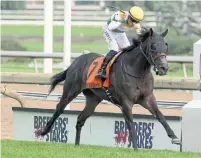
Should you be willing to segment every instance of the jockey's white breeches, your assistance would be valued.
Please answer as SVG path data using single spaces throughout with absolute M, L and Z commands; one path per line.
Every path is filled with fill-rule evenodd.
M 125 32 L 114 31 L 110 31 L 108 28 L 108 25 L 107 24 L 103 26 L 102 31 L 103 36 L 105 39 L 108 45 L 109 50 L 114 50 L 118 52 L 119 51 L 123 48 L 130 46 L 130 43 L 127 37 Z

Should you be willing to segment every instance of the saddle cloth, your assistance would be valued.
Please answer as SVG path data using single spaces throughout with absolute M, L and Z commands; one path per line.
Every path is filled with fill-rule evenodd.
M 99 70 L 104 59 L 104 57 L 99 57 L 94 60 L 89 67 L 87 74 L 86 87 L 87 88 L 100 88 L 104 87 L 108 88 L 109 87 L 109 83 L 110 69 L 113 64 L 116 61 L 117 57 L 122 53 L 120 52 L 116 54 L 111 60 L 108 64 L 106 68 L 106 75 L 108 79 L 106 79 L 103 83 L 101 79 L 94 78 L 96 77 L 94 76 L 98 73 L 98 69 Z

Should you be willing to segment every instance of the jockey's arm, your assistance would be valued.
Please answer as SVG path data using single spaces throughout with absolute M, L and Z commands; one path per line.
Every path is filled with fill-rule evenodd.
M 125 20 L 115 21 L 114 20 L 112 21 L 111 22 L 108 26 L 108 29 L 111 31 L 116 29 L 125 22 Z
M 142 33 L 142 29 L 140 23 L 136 23 L 134 26 L 134 28 L 136 31 L 137 35 L 141 35 Z
M 122 25 L 122 24 L 126 22 L 125 18 L 124 20 L 125 15 L 118 11 L 113 14 L 108 22 L 109 22 L 108 27 L 109 30 L 111 31 L 116 29 Z

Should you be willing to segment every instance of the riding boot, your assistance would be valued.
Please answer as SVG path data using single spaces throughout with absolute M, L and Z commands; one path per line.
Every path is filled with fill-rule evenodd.
M 103 63 L 102 63 L 101 67 L 95 77 L 98 78 L 100 78 L 104 80 L 107 79 L 106 74 L 106 69 L 107 65 L 110 61 L 117 53 L 117 51 L 111 50 L 109 52 L 104 59 Z

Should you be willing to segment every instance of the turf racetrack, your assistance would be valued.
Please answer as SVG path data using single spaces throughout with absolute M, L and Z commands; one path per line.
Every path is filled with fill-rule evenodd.
M 95 146 L 83 145 L 79 146 L 75 146 L 72 144 L 55 143 L 45 142 L 31 142 L 21 141 L 5 140 L 1 140 L 2 150 L 2 158 L 60 158 L 64 157 L 73 158 L 119 158 L 117 157 L 124 158 L 122 157 L 129 158 L 133 157 L 140 158 L 194 158 L 200 158 L 201 154 L 197 153 L 184 152 L 164 151 L 160 150 L 140 149 L 136 152 L 135 153 L 132 149 L 122 148 L 116 148 Z

